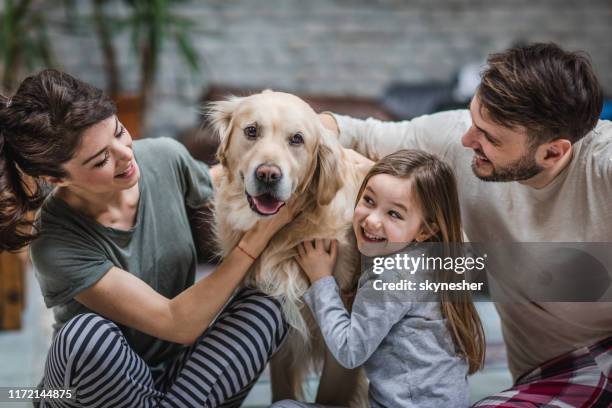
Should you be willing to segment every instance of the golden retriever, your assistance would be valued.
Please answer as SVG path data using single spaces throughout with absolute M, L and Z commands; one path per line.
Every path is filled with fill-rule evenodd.
M 338 239 L 338 257 L 334 274 L 342 291 L 354 289 L 358 278 L 359 259 L 350 225 L 357 193 L 366 170 L 348 160 L 337 138 L 325 128 L 310 106 L 294 95 L 269 90 L 247 97 L 231 97 L 227 100 L 213 103 L 210 109 L 211 123 L 222 141 L 217 154 L 223 169 L 216 188 L 214 207 L 216 235 L 223 257 L 239 242 L 241 235 L 263 217 L 273 216 L 285 203 L 296 202 L 299 215 L 272 239 L 249 273 L 246 283 L 258 288 L 266 294 L 284 298 L 284 314 L 293 330 L 287 343 L 272 361 L 273 400 L 301 396 L 301 385 L 305 375 L 310 369 L 323 370 L 320 384 L 316 402 L 334 405 L 362 405 L 366 398 L 367 385 L 359 370 L 344 370 L 327 351 L 317 326 L 309 310 L 302 302 L 302 296 L 310 284 L 294 258 L 297 253 L 296 245 L 303 241 L 318 238 Z

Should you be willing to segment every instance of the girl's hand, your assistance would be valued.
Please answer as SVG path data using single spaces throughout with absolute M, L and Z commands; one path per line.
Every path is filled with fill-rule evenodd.
M 297 246 L 298 252 L 297 261 L 308 277 L 312 284 L 323 277 L 332 275 L 333 269 L 335 265 L 337 254 L 337 240 L 329 240 L 317 239 L 313 241 L 305 241 Z M 324 248 L 329 247 L 329 252 Z
M 295 211 L 295 202 L 290 205 L 284 205 L 275 215 L 267 217 L 258 221 L 250 230 L 245 233 L 239 244 L 241 248 L 248 251 L 248 253 L 254 257 L 258 257 L 265 248 L 274 235 L 282 228 L 294 219 L 298 215 Z

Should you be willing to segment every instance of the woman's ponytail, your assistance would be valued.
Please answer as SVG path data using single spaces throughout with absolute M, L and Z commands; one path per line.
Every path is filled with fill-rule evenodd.
M 30 243 L 37 235 L 33 213 L 40 208 L 51 190 L 44 181 L 45 177 L 64 179 L 69 176 L 63 165 L 72 159 L 80 143 L 84 130 L 116 113 L 115 104 L 102 91 L 67 74 L 53 69 L 48 69 L 24 79 L 11 99 L 0 95 L 0 251 L 15 251 Z
M 15 153 L 11 147 L 3 118 L 5 115 L 0 115 L 0 251 L 16 251 L 27 245 L 37 236 L 33 223 L 32 212 L 40 207 L 45 198 L 42 187 L 33 179 L 28 180 L 27 176 L 20 171 L 15 161 Z M 11 100 L 0 94 L 0 112 L 10 110 Z

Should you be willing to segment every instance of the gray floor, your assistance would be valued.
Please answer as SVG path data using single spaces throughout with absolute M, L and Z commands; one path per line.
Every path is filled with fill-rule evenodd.
M 19 387 L 36 385 L 41 378 L 46 354 L 50 341 L 52 317 L 50 310 L 46 309 L 32 271 L 28 271 L 27 278 L 26 310 L 24 314 L 23 327 L 20 331 L 6 332 L 0 332 L 0 387 L 14 386 Z M 485 369 L 477 374 L 470 377 L 471 396 L 474 401 L 510 386 L 511 380 L 505 362 L 505 350 L 502 342 L 498 316 L 492 304 L 488 303 L 476 303 L 484 323 L 487 339 L 487 361 Z M 270 390 L 269 377 L 266 371 L 260 379 L 249 396 L 244 407 L 264 407 L 268 405 L 270 400 Z M 0 403 L 0 407 L 32 407 L 28 404 L 9 403 Z M 318 382 L 313 378 L 306 386 L 313 395 Z M 206 273 L 206 267 L 198 272 L 200 277 Z

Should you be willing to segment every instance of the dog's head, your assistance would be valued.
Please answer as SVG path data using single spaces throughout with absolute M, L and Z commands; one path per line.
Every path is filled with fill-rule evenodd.
M 211 122 L 222 140 L 217 153 L 218 158 L 227 171 L 230 184 L 235 184 L 244 189 L 244 205 L 249 206 L 254 217 L 264 217 L 276 214 L 282 206 L 297 196 L 315 201 L 319 205 L 328 205 L 342 185 L 337 173 L 341 147 L 334 135 L 324 127 L 317 115 L 308 104 L 294 95 L 266 90 L 261 93 L 246 97 L 232 97 L 227 100 L 213 103 L 210 110 Z

